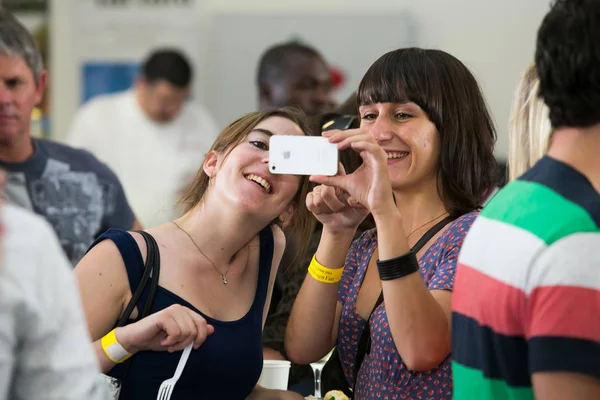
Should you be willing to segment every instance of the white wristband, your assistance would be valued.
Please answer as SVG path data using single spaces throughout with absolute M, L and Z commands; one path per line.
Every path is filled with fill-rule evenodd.
M 132 354 L 126 351 L 123 347 L 117 340 L 114 329 L 103 337 L 101 341 L 102 347 L 105 353 L 109 359 L 115 363 L 121 363 L 127 360 Z

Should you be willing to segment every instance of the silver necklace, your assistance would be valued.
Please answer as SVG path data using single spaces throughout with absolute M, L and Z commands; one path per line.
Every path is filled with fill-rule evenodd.
M 179 229 L 187 235 L 194 245 L 198 250 L 212 265 L 217 272 L 221 275 L 223 284 L 227 284 L 228 283 L 226 275 L 231 267 L 231 264 L 229 267 L 225 272 L 221 272 L 216 266 L 214 262 L 203 252 L 193 239 L 189 233 L 182 228 L 174 221 L 172 221 Z

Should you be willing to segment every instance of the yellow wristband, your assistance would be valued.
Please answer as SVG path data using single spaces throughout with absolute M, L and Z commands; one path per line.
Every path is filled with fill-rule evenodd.
M 101 339 L 101 344 L 104 351 L 108 358 L 115 363 L 121 363 L 125 361 L 133 355 L 128 352 L 121 346 L 117 340 L 114 329 Z
M 308 269 L 309 274 L 318 281 L 325 283 L 331 284 L 336 283 L 340 281 L 343 273 L 343 267 L 335 269 L 328 268 L 320 264 L 316 259 L 316 254 L 312 259 Z

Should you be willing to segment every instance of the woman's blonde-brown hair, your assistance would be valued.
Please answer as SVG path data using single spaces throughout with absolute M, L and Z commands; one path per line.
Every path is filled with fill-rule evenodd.
M 252 130 L 261 122 L 272 117 L 280 117 L 288 119 L 298 125 L 305 134 L 309 135 L 305 116 L 299 110 L 291 108 L 281 108 L 281 109 L 248 113 L 234 121 L 221 132 L 213 144 L 210 150 L 227 156 L 231 150 L 243 141 Z M 309 181 L 307 176 L 302 176 L 299 190 L 292 201 L 294 206 L 294 213 L 290 221 L 286 223 L 286 227 L 295 231 L 299 237 L 300 243 L 297 254 L 303 254 L 307 247 L 314 228 L 314 218 L 305 205 L 305 200 L 309 190 Z M 210 178 L 204 171 L 203 167 L 200 167 L 194 179 L 179 202 L 186 214 L 200 203 L 209 185 Z
M 515 92 L 509 126 L 509 146 L 508 163 L 509 181 L 516 179 L 535 164 L 547 152 L 551 138 L 552 132 L 548 108 L 539 96 L 539 81 L 535 66 L 533 63 L 523 74 Z

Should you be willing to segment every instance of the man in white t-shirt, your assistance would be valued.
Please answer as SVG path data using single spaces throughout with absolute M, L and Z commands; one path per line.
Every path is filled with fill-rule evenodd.
M 142 64 L 140 76 L 131 90 L 114 94 L 98 96 L 87 103 L 77 112 L 67 138 L 68 144 L 88 150 L 105 162 L 116 173 L 124 187 L 126 195 L 135 213 L 144 227 L 154 226 L 168 221 L 177 215 L 176 203 L 185 188 L 191 181 L 218 133 L 214 120 L 202 106 L 188 100 L 192 78 L 192 67 L 183 54 L 174 49 L 160 49 L 153 52 Z
M 106 384 L 101 375 L 88 331 L 75 278 L 68 261 L 51 226 L 42 217 L 12 205 L 5 205 L 0 212 L 2 223 L 2 254 L 0 268 L 0 400 L 42 399 L 51 400 L 110 399 Z

